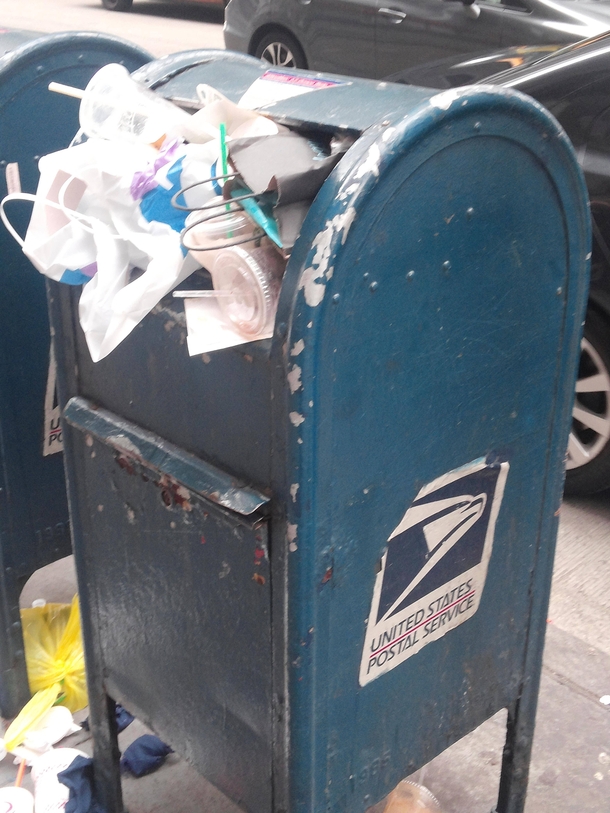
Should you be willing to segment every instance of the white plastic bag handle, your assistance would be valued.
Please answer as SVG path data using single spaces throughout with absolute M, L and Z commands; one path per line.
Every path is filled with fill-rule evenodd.
M 16 230 L 10 221 L 5 210 L 5 204 L 12 201 L 22 201 L 34 203 L 40 202 L 42 205 L 51 207 L 60 211 L 66 216 L 69 221 L 77 221 L 85 231 L 94 234 L 93 222 L 96 222 L 96 218 L 84 215 L 66 207 L 64 200 L 67 189 L 70 183 L 74 180 L 74 176 L 70 176 L 62 185 L 58 193 L 58 203 L 41 198 L 34 194 L 21 192 L 8 194 L 0 202 L 0 218 L 8 231 L 22 249 L 24 248 L 25 240 Z M 118 235 L 110 234 L 109 237 L 118 240 L 123 239 Z
M 4 225 L 11 235 L 20 246 L 22 249 L 24 246 L 24 238 L 21 237 L 11 223 L 5 211 L 5 203 L 15 200 L 25 201 L 34 203 L 38 200 L 37 196 L 29 193 L 11 193 L 4 197 L 0 203 L 0 217 Z

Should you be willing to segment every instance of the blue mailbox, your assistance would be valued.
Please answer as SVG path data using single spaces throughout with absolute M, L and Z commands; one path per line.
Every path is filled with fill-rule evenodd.
M 405 777 L 504 707 L 509 717 L 497 813 L 519 813 L 524 805 L 572 395 L 587 286 L 588 234 L 586 192 L 569 142 L 555 121 L 535 102 L 512 91 L 480 87 L 441 92 L 349 78 L 276 70 L 243 56 L 201 52 L 160 59 L 135 74 L 142 82 L 187 106 L 196 106 L 196 86 L 206 82 L 236 101 L 248 90 L 267 116 L 318 139 L 351 137 L 353 143 L 313 200 L 286 268 L 273 339 L 188 358 L 182 304 L 168 296 L 107 359 L 92 364 L 75 316 L 79 292 L 53 283 L 49 290 L 57 346 L 75 550 L 83 610 L 98 790 L 109 813 L 122 811 L 111 698 L 127 706 L 248 813 L 363 813 Z
M 0 229 L 2 316 L 0 342 L 0 540 L 0 713 L 10 719 L 30 699 L 19 613 L 19 597 L 24 584 L 34 571 L 72 552 L 63 466 L 59 409 L 56 402 L 44 279 L 36 272 L 5 229 Z M 12 191 L 36 192 L 38 159 L 42 154 L 67 147 L 78 128 L 78 110 L 73 101 L 47 91 L 50 80 L 82 88 L 101 65 L 120 61 L 133 71 L 151 58 L 144 51 L 126 42 L 99 34 L 62 34 L 47 36 L 22 31 L 5 31 L 0 34 L 0 184 L 3 198 L 9 182 Z M 11 215 L 18 229 L 24 233 L 30 213 L 25 205 L 14 205 Z

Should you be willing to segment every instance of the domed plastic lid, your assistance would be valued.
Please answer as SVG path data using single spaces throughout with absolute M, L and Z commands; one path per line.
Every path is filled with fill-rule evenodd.
M 258 248 L 249 251 L 237 246 L 219 251 L 212 268 L 211 273 L 215 291 L 232 294 L 218 298 L 218 303 L 225 316 L 243 335 L 253 338 L 271 329 L 274 320 L 284 266 L 283 260 L 272 247 Z

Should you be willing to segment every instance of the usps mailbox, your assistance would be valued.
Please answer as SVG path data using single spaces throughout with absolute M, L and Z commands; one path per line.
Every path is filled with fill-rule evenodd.
M 504 707 L 510 715 L 497 811 L 523 810 L 572 396 L 587 285 L 588 227 L 585 189 L 569 142 L 554 120 L 536 103 L 514 92 L 482 87 L 440 92 L 355 79 L 285 71 L 237 55 L 201 52 L 155 61 L 137 73 L 142 82 L 187 106 L 196 104 L 196 85 L 209 83 L 235 101 L 248 90 L 267 115 L 304 133 L 353 137 L 354 142 L 313 200 L 286 268 L 273 339 L 191 358 L 186 353 L 182 303 L 167 297 L 107 359 L 92 364 L 75 316 L 79 292 L 52 283 L 49 289 L 58 351 L 74 541 L 83 610 L 98 788 L 109 812 L 122 809 L 111 698 L 124 704 L 249 813 L 363 812 L 405 777 Z
M 50 338 L 44 282 L 2 226 L 0 232 L 2 315 L 0 338 L 0 423 L 2 475 L 0 479 L 0 588 L 3 598 L 0 604 L 0 711 L 5 718 L 14 717 L 30 697 L 28 685 L 19 612 L 19 597 L 24 584 L 34 571 L 72 552 L 63 468 L 60 419 L 55 392 L 55 369 L 50 350 Z M 0 173 L 3 198 L 7 191 L 36 192 L 38 158 L 42 154 L 68 146 L 78 127 L 78 110 L 69 100 L 47 91 L 50 80 L 82 87 L 104 63 L 121 61 L 132 71 L 151 58 L 144 51 L 126 42 L 99 34 L 75 33 L 44 36 L 29 32 L 6 30 L 0 36 Z M 19 230 L 24 233 L 30 210 L 22 203 L 10 212 Z

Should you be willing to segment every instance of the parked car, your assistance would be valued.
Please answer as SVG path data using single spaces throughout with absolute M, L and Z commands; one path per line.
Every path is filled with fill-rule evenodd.
M 584 172 L 590 196 L 593 232 L 590 293 L 584 331 L 567 461 L 566 494 L 592 493 L 610 487 L 610 33 L 562 49 L 556 48 L 551 55 L 546 48 L 515 48 L 492 54 L 472 56 L 458 61 L 447 59 L 405 70 L 388 78 L 393 81 L 443 89 L 481 82 L 517 89 L 537 99 L 555 115 L 571 139 Z
M 419 64 L 446 57 L 516 45 L 564 45 L 610 30 L 610 2 L 606 0 L 461 0 L 307 0 L 231 0 L 226 12 L 224 33 L 226 48 L 258 56 L 278 66 L 302 68 L 376 78 Z M 104 2 L 127 2 L 127 0 L 104 0 Z

